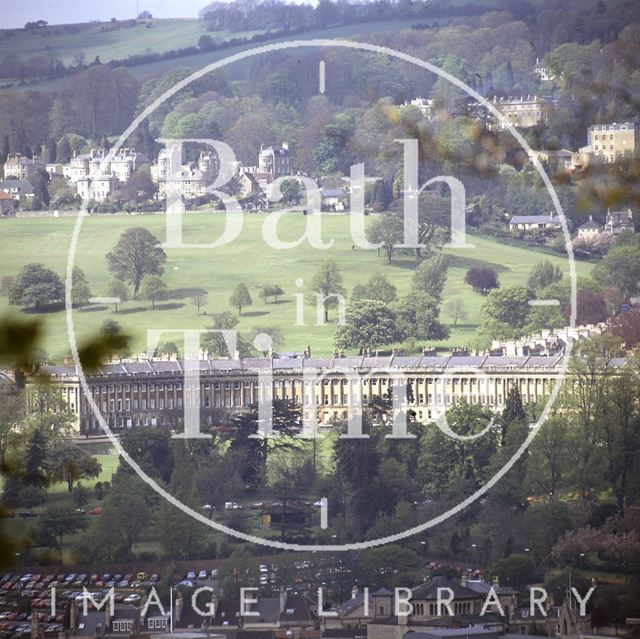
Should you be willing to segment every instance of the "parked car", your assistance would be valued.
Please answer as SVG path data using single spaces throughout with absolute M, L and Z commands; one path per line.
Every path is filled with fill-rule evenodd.
M 138 593 L 133 593 L 129 595 L 124 599 L 124 603 L 135 604 L 135 603 L 139 603 L 141 601 L 141 597 Z
M 225 502 L 225 510 L 233 510 L 242 509 L 242 506 L 238 503 L 234 501 L 228 501 L 230 502 Z

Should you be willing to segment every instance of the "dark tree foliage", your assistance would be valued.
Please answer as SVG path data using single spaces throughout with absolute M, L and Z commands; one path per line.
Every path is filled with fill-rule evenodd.
M 464 282 L 472 286 L 474 291 L 482 294 L 486 294 L 491 290 L 499 287 L 498 277 L 497 273 L 494 269 L 487 267 L 472 267 L 467 271 Z

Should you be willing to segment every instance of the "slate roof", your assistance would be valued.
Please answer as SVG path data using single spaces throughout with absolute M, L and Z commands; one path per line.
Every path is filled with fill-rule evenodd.
M 454 598 L 456 601 L 464 599 L 478 599 L 482 597 L 479 593 L 475 592 L 444 576 L 438 576 L 414 588 L 412 592 L 411 600 L 436 600 L 438 596 L 438 588 L 449 588 L 453 593 Z
M 529 216 L 525 215 L 521 216 L 517 215 L 513 215 L 509 221 L 509 225 L 516 224 L 544 224 L 551 223 L 555 224 L 560 225 L 560 221 L 557 217 L 541 215 L 535 215 Z
M 350 614 L 354 610 L 360 606 L 364 605 L 364 593 L 357 593 L 355 597 L 353 597 L 342 603 L 334 606 L 334 610 L 338 613 L 339 616 L 344 616 Z M 373 611 L 373 600 L 371 596 L 369 596 L 369 611 Z
M 525 369 L 554 369 L 562 364 L 563 354 L 507 356 L 501 355 L 477 356 L 394 356 L 378 357 L 358 356 L 327 358 L 286 357 L 233 359 L 229 358 L 203 359 L 199 362 L 200 371 L 205 374 L 221 374 L 230 372 L 253 373 L 272 367 L 274 372 L 299 371 L 306 369 L 314 369 L 318 371 L 340 372 L 342 370 L 413 370 L 422 371 L 427 370 L 440 371 L 446 369 L 498 370 Z M 134 375 L 141 376 L 158 376 L 164 374 L 182 374 L 183 365 L 181 360 L 152 359 L 148 360 L 115 362 L 103 364 L 89 378 L 104 376 L 109 377 Z M 41 368 L 42 373 L 60 378 L 77 376 L 76 368 L 72 365 L 48 365 Z M 610 361 L 613 366 L 620 367 L 625 365 L 627 359 L 617 358 Z
M 345 197 L 348 193 L 343 189 L 320 189 L 321 195 L 328 198 L 338 198 Z

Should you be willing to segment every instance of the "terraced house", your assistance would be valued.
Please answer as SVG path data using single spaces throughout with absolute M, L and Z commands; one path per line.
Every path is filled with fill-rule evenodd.
M 184 362 L 177 359 L 124 360 L 103 365 L 98 372 L 87 377 L 87 382 L 97 406 L 109 427 L 115 430 L 142 425 L 182 428 L 185 402 L 199 402 L 203 422 L 214 424 L 227 412 L 243 409 L 262 400 L 271 383 L 274 398 L 292 400 L 309 416 L 315 412 L 320 427 L 334 420 L 343 420 L 376 397 L 390 397 L 395 386 L 402 385 L 401 408 L 414 411 L 418 421 L 433 420 L 461 399 L 497 411 L 502 410 L 511 387 L 519 387 L 524 403 L 533 403 L 549 395 L 562 373 L 562 355 L 544 356 L 479 356 L 457 355 L 447 357 L 428 354 L 416 356 L 371 356 L 316 358 L 306 354 L 298 356 L 226 359 L 200 359 L 199 364 L 199 394 L 185 384 Z M 77 417 L 79 433 L 86 436 L 102 435 L 99 422 L 81 388 L 78 373 L 73 365 L 45 367 L 46 371 L 59 386 L 64 398 Z

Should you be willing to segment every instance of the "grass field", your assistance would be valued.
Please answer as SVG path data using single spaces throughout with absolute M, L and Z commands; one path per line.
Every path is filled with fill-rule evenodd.
M 229 310 L 229 294 L 240 281 L 248 285 L 254 304 L 243 312 L 238 330 L 248 332 L 255 327 L 279 327 L 285 337 L 287 350 L 302 350 L 309 343 L 316 354 L 331 354 L 334 325 L 316 326 L 316 311 L 312 294 L 304 305 L 306 326 L 296 326 L 296 293 L 304 292 L 295 285 L 297 277 L 309 282 L 324 257 L 330 257 L 339 264 L 347 291 L 376 272 L 386 273 L 402 295 L 409 291 L 415 260 L 411 255 L 400 256 L 389 265 L 375 251 L 353 250 L 348 216 L 326 216 L 322 218 L 324 240 L 335 239 L 333 246 L 325 251 L 313 249 L 306 243 L 290 250 L 277 250 L 267 246 L 262 237 L 262 226 L 267 216 L 262 214 L 246 214 L 242 232 L 234 242 L 217 249 L 167 249 L 165 280 L 170 290 L 170 298 L 157 304 L 153 311 L 150 302 L 139 300 L 127 301 L 116 314 L 113 306 L 95 305 L 74 312 L 74 322 L 79 343 L 96 332 L 105 319 L 116 319 L 134 338 L 133 347 L 137 353 L 145 349 L 147 329 L 202 329 L 211 324 L 207 317 L 198 314 L 191 301 L 192 289 L 203 287 L 208 293 L 207 313 Z M 447 250 L 455 258 L 449 272 L 444 296 L 446 300 L 457 297 L 463 300 L 469 318 L 441 346 L 463 345 L 477 330 L 483 298 L 472 292 L 462 279 L 471 264 L 486 263 L 498 269 L 501 285 L 524 283 L 533 264 L 542 259 L 558 263 L 568 274 L 568 264 L 566 260 L 482 238 L 474 238 L 475 249 Z M 40 261 L 64 276 L 70 239 L 75 218 L 0 219 L 0 275 L 15 275 L 25 263 Z M 94 296 L 104 295 L 110 277 L 104 256 L 116 243 L 120 234 L 128 227 L 145 226 L 162 240 L 165 236 L 165 218 L 161 215 L 135 216 L 88 216 L 83 223 L 75 262 L 86 272 Z M 184 223 L 184 241 L 205 243 L 220 236 L 225 220 L 224 215 L 199 212 L 186 215 Z M 64 309 L 42 314 L 47 328 L 45 349 L 58 360 L 69 352 Z M 291 213 L 282 218 L 279 228 L 282 240 L 295 240 L 302 235 L 306 220 L 302 215 Z M 263 302 L 258 295 L 262 284 L 280 284 L 286 293 L 278 304 Z M 591 268 L 589 263 L 577 263 L 578 276 L 586 276 Z M 7 309 L 7 298 L 0 298 L 0 313 Z
M 71 25 L 53 25 L 35 30 L 15 30 L 1 32 L 4 37 L 0 42 L 0 59 L 11 52 L 25 58 L 52 53 L 67 66 L 74 64 L 74 57 L 79 53 L 83 54 L 86 62 L 91 62 L 98 55 L 103 63 L 116 59 L 123 59 L 132 55 L 153 52 L 158 53 L 187 47 L 196 46 L 201 35 L 208 34 L 216 41 L 223 41 L 232 38 L 244 38 L 260 31 L 219 32 L 207 31 L 204 22 L 193 19 L 155 19 L 138 22 L 134 25 L 123 24 L 119 26 L 106 22 L 95 22 Z

